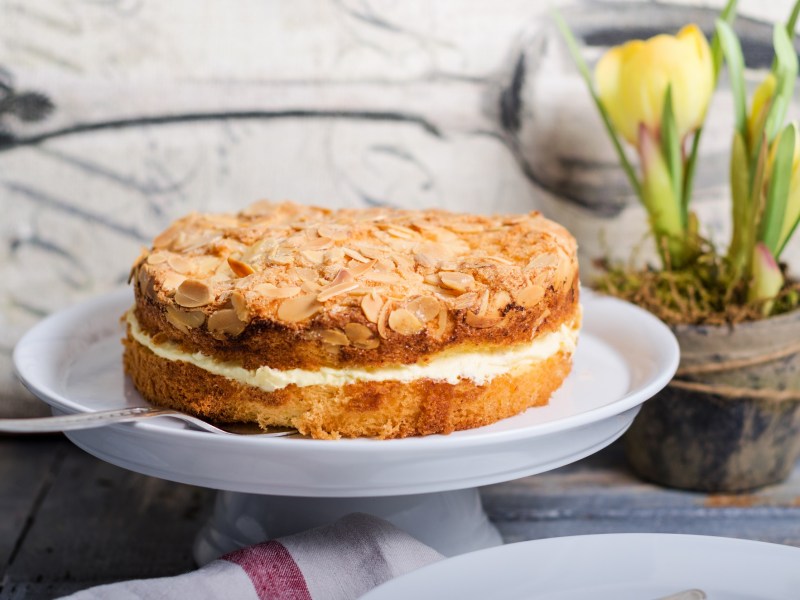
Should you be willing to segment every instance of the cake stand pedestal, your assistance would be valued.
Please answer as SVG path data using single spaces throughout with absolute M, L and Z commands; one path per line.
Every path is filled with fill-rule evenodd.
M 434 493 L 384 497 L 338 498 L 305 498 L 259 495 L 222 491 L 217 494 L 213 515 L 197 537 L 194 547 L 194 558 L 201 565 L 233 550 L 274 538 L 289 535 L 331 523 L 350 513 L 361 512 L 383 518 L 446 556 L 451 556 L 502 544 L 502 538 L 483 510 L 478 488 Z

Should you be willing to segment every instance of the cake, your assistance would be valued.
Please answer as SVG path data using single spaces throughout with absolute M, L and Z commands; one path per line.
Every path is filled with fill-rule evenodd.
M 575 240 L 564 228 L 538 214 L 481 216 L 433 210 L 415 211 L 383 208 L 334 210 L 297 204 L 261 201 L 236 214 L 190 214 L 171 224 L 135 262 L 131 272 L 136 304 L 125 314 L 124 367 L 138 391 L 151 403 L 188 412 L 213 421 L 291 427 L 312 438 L 371 437 L 382 439 L 445 433 L 482 426 L 546 403 L 569 373 L 580 324 L 579 287 Z

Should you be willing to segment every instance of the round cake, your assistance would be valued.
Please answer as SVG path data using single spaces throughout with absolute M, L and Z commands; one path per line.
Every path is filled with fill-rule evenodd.
M 124 366 L 137 389 L 152 404 L 179 409 L 214 421 L 290 427 L 315 438 L 363 437 L 392 438 L 448 432 L 486 425 L 546 403 L 568 374 L 580 324 L 579 287 L 575 239 L 562 227 L 538 214 L 480 216 L 432 210 L 334 209 L 262 201 L 236 214 L 189 214 L 155 238 L 152 249 L 143 251 L 131 270 L 136 303 L 126 315 Z

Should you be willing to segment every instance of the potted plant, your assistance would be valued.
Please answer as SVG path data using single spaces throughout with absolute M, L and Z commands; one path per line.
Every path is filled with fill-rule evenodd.
M 711 44 L 696 25 L 687 25 L 676 35 L 659 35 L 646 41 L 635 40 L 610 49 L 599 59 L 592 74 L 563 18 L 554 16 L 597 108 L 633 189 L 646 209 L 661 264 L 643 269 L 610 264 L 596 284 L 599 290 L 634 302 L 653 312 L 673 328 L 683 353 L 678 374 L 665 391 L 645 404 L 625 438 L 626 453 L 633 470 L 646 479 L 674 487 L 714 492 L 732 492 L 752 489 L 786 479 L 800 453 L 800 319 L 798 287 L 779 260 L 800 219 L 800 132 L 796 123 L 785 123 L 799 64 L 792 42 L 800 1 L 795 4 L 786 25 L 775 25 L 773 40 L 775 59 L 768 75 L 747 103 L 742 50 L 732 26 L 737 1 L 731 0 L 720 14 Z M 735 107 L 730 162 L 732 237 L 724 253 L 704 238 L 691 208 L 692 182 L 705 115 L 723 63 L 727 66 Z M 627 155 L 625 142 L 639 155 L 639 171 Z

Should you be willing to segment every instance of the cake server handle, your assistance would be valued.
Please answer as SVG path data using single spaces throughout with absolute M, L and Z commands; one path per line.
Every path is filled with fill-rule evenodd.
M 134 407 L 129 408 L 35 418 L 0 419 L 0 433 L 50 433 L 95 428 L 108 425 L 127 422 L 158 417 L 168 417 L 180 419 L 195 428 L 224 435 L 236 435 L 243 434 L 238 431 L 228 431 L 191 415 L 174 410 L 149 407 Z M 255 435 L 275 437 L 296 434 L 296 429 L 277 429 L 266 432 L 258 431 Z

